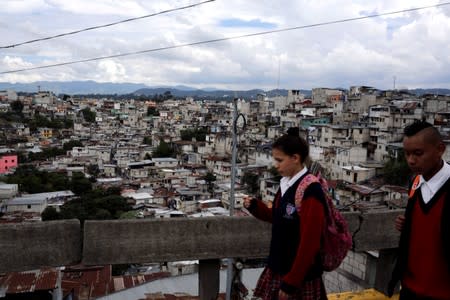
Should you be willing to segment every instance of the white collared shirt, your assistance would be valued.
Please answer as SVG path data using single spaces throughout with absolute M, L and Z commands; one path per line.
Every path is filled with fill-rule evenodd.
M 450 177 L 450 165 L 447 163 L 445 161 L 443 166 L 431 179 L 427 181 L 420 174 L 420 179 L 417 188 L 421 187 L 420 188 L 422 196 L 424 202 L 427 203 L 432 199 L 435 194 L 445 183 Z
M 286 191 L 302 176 L 307 172 L 307 168 L 306 167 L 302 167 L 304 168 L 295 175 L 296 176 L 290 177 L 286 177 L 286 176 L 281 178 L 280 182 L 281 196 L 283 196 Z

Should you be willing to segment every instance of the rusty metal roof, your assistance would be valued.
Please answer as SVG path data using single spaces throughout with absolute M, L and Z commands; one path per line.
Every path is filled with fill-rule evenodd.
M 20 272 L 11 272 L 0 278 L 0 287 L 5 288 L 7 294 L 29 293 L 35 291 L 52 290 L 57 287 L 58 269 L 45 269 L 43 270 L 39 270 Z

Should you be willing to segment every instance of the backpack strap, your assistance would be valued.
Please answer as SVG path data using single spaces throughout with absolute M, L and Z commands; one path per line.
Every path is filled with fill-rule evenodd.
M 320 182 L 318 178 L 315 176 L 311 174 L 307 174 L 300 182 L 296 190 L 295 197 L 295 205 L 297 209 L 298 213 L 300 210 L 301 202 L 302 202 L 305 191 L 310 184 L 316 182 Z

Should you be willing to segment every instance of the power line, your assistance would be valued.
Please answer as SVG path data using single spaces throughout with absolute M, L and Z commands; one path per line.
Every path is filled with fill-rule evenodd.
M 78 30 L 73 31 L 52 36 L 31 40 L 23 42 L 5 46 L 0 46 L 0 49 L 12 48 L 23 45 L 42 41 L 49 40 L 65 36 L 76 34 L 87 31 L 108 27 L 124 23 L 142 19 L 151 17 L 167 13 L 186 9 L 198 6 L 206 3 L 216 1 L 214 0 L 208 0 L 194 4 L 182 7 L 166 10 L 151 14 L 133 18 L 131 18 L 102 25 L 94 26 Z
M 274 30 L 260 32 L 247 34 L 236 36 L 220 38 L 210 40 L 194 42 L 170 46 L 156 48 L 138 51 L 105 56 L 59 63 L 34 67 L 5 71 L 0 72 L 0 75 L 5 74 L 17 73 L 20 72 L 68 65 L 101 60 L 128 56 L 173 49 L 185 47 L 225 41 L 250 37 L 265 35 L 296 30 L 309 28 L 330 25 L 349 22 L 378 17 L 408 12 L 421 10 L 443 6 L 450 5 L 450 2 L 439 3 L 439 4 L 414 8 L 408 9 L 365 16 L 331 21 L 301 26 L 292 27 Z

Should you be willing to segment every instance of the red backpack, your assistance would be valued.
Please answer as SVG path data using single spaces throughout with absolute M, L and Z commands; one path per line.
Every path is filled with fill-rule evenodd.
M 352 248 L 352 237 L 349 231 L 347 222 L 333 204 L 332 199 L 328 191 L 328 185 L 325 179 L 321 178 L 319 173 L 317 177 L 311 174 L 308 174 L 302 179 L 297 188 L 295 198 L 295 204 L 297 208 L 297 211 L 300 211 L 302 198 L 306 189 L 311 183 L 317 182 L 320 183 L 326 199 L 326 225 L 323 232 L 321 249 L 320 251 L 322 267 L 324 271 L 332 271 L 338 268 L 346 256 L 348 251 Z

